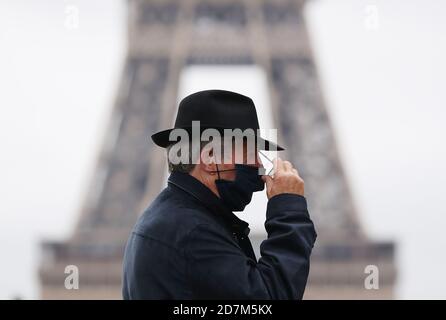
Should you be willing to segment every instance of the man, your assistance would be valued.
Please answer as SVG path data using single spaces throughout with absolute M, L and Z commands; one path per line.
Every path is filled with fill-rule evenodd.
M 195 163 L 171 163 L 171 155 L 176 153 L 168 152 L 170 175 L 167 186 L 156 198 L 138 220 L 129 238 L 124 255 L 123 290 L 123 299 L 302 299 L 309 272 L 309 259 L 317 235 L 308 213 L 304 192 L 304 183 L 291 163 L 277 158 L 274 162 L 274 176 L 257 174 L 262 165 L 256 153 L 254 163 L 247 162 L 249 150 L 246 141 L 241 147 L 233 147 L 228 161 L 218 161 L 215 157 L 219 148 L 206 148 L 207 144 L 201 141 L 198 155 L 191 152 L 188 160 Z M 200 121 L 204 128 L 222 129 L 259 129 L 255 105 L 250 98 L 233 92 L 221 90 L 208 90 L 195 93 L 183 99 L 180 104 L 174 128 L 156 133 L 151 137 L 156 144 L 170 151 L 175 142 L 170 139 L 173 130 L 183 129 L 190 133 L 192 121 Z M 248 236 L 248 224 L 234 215 L 232 211 L 242 211 L 251 200 L 253 192 L 264 190 L 265 183 L 268 200 L 265 227 L 269 237 L 260 246 L 261 257 L 257 261 Z M 284 149 L 255 134 L 256 149 Z

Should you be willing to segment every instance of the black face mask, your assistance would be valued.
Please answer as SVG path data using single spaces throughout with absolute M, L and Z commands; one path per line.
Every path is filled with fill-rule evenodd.
M 221 199 L 225 206 L 232 211 L 243 211 L 246 205 L 250 203 L 254 192 L 260 191 L 264 189 L 264 183 L 261 177 L 258 173 L 258 168 L 252 166 L 240 164 L 236 164 L 235 169 L 223 170 L 219 171 L 217 166 L 218 179 L 215 183 Z M 229 171 L 233 171 L 236 170 L 236 177 L 234 181 L 226 180 L 220 178 L 220 172 Z

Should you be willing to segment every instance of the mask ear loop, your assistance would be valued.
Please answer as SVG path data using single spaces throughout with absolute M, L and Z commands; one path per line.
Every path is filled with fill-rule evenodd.
M 220 180 L 221 179 L 220 176 L 220 172 L 218 168 L 218 164 L 216 164 L 216 170 L 217 168 L 216 172 L 217 170 L 218 179 Z
M 218 177 L 219 181 L 221 179 L 220 176 L 220 172 L 232 171 L 236 171 L 236 169 L 232 169 L 220 170 L 218 169 L 218 165 L 219 164 L 215 163 L 216 167 L 217 170 L 212 171 L 215 172 L 217 172 Z
M 212 172 L 217 172 L 218 177 L 219 181 L 221 179 L 220 176 L 220 172 L 232 171 L 236 171 L 236 169 L 232 169 L 222 170 L 221 171 L 218 169 L 218 165 L 219 164 L 215 163 L 216 167 L 217 170 L 215 170 Z
M 211 172 L 217 172 L 218 176 L 218 179 L 222 179 L 220 177 L 220 172 L 235 171 L 237 170 L 235 168 L 233 169 L 219 170 L 218 168 L 218 164 L 216 164 L 216 169 L 218 169 Z

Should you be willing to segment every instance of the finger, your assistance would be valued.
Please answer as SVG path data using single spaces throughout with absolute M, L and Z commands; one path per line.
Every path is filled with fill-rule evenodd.
M 273 159 L 273 170 L 274 174 L 277 173 L 279 164 L 278 163 L 279 159 L 278 158 L 274 158 L 276 159 Z
M 267 186 L 271 184 L 273 180 L 269 175 L 264 175 L 263 177 L 262 175 L 262 179 L 267 185 Z
M 285 170 L 283 162 L 283 160 L 279 157 L 275 159 L 276 161 L 276 163 L 275 172 L 278 173 Z
M 283 161 L 283 165 L 285 170 L 287 171 L 291 171 L 293 169 L 292 164 L 288 161 Z
M 293 170 L 297 171 L 295 172 L 299 177 L 300 175 L 299 170 L 295 167 L 293 167 Z

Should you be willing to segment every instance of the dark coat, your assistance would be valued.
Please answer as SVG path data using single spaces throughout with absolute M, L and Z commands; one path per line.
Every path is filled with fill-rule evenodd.
M 167 186 L 144 212 L 135 225 L 126 245 L 123 266 L 123 286 L 122 293 L 124 299 L 302 299 L 309 272 L 309 259 L 317 235 L 308 213 L 305 197 L 293 194 L 282 194 L 274 196 L 268 201 L 265 226 L 269 236 L 261 245 L 261 258 L 257 261 L 248 236 L 249 231 L 248 224 L 237 217 L 223 206 L 219 198 L 203 184 L 188 174 L 175 172 L 170 175 Z

